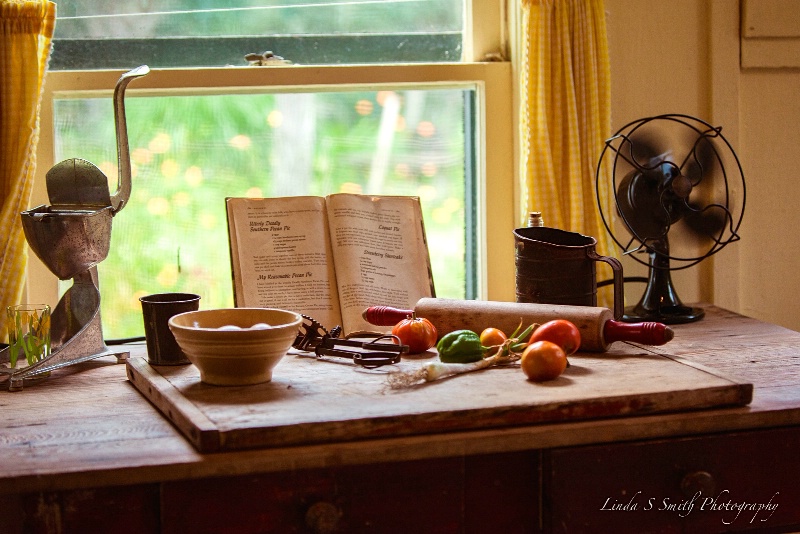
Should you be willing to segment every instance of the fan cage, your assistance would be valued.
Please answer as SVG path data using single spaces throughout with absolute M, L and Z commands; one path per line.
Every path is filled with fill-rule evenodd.
M 653 262 L 636 257 L 636 252 L 647 252 L 668 260 L 669 270 L 679 270 L 691 267 L 718 252 L 730 243 L 741 239 L 738 232 L 744 213 L 746 194 L 744 176 L 740 161 L 731 145 L 721 132 L 722 128 L 713 126 L 707 122 L 692 116 L 680 114 L 667 114 L 635 120 L 625 125 L 606 141 L 598 162 L 596 173 L 596 192 L 600 215 L 606 229 L 614 242 L 622 249 L 623 253 L 643 265 L 654 268 Z M 634 156 L 635 133 L 657 126 L 662 123 L 674 128 L 686 128 L 696 136 L 694 144 L 677 168 L 682 169 L 694 152 L 701 139 L 709 140 L 724 184 L 724 204 L 715 201 L 706 205 L 701 211 L 715 207 L 723 209 L 726 214 L 726 223 L 718 236 L 709 236 L 711 244 L 704 253 L 690 256 L 676 255 L 653 247 L 651 239 L 639 237 L 620 209 L 618 193 L 618 168 L 625 164 L 636 170 L 653 170 L 666 161 L 660 161 L 646 165 Z M 603 168 L 610 163 L 609 173 L 616 212 L 632 238 L 626 243 L 618 238 L 613 227 L 612 214 L 605 213 L 601 201 L 600 187 L 605 181 Z M 735 185 L 741 188 L 741 205 L 735 209 L 731 208 L 731 187 L 738 172 L 738 179 Z M 673 223 L 668 223 L 662 238 L 667 238 Z M 730 170 L 726 170 L 726 161 L 735 163 Z M 717 148 L 726 152 L 722 155 Z M 680 262 L 677 266 L 672 262 Z

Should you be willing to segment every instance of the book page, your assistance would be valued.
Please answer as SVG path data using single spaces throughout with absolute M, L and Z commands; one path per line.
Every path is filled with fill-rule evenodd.
M 392 328 L 378 327 L 367 323 L 361 316 L 364 309 L 370 306 L 381 305 L 412 309 L 420 298 L 433 296 L 433 286 L 428 251 L 419 199 L 415 197 L 336 194 L 327 197 L 329 222 L 344 329 L 346 333 L 362 331 L 387 331 Z
M 329 329 L 342 324 L 339 306 L 326 214 L 325 199 L 320 197 L 302 196 L 271 198 L 226 198 L 233 273 L 235 306 L 240 307 L 268 307 L 286 309 L 310 316 Z

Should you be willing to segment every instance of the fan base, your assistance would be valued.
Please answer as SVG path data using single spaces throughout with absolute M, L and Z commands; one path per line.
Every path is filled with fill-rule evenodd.
M 694 322 L 704 318 L 705 312 L 702 308 L 685 306 L 682 305 L 661 307 L 657 309 L 647 309 L 643 306 L 638 305 L 626 307 L 622 320 L 625 322 L 659 322 L 665 324 L 678 324 Z

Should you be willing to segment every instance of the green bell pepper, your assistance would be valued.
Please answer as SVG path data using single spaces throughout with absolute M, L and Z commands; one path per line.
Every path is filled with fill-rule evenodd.
M 478 361 L 482 359 L 486 349 L 482 345 L 478 334 L 470 330 L 457 330 L 444 335 L 439 341 L 436 346 L 441 361 L 447 363 L 469 363 Z

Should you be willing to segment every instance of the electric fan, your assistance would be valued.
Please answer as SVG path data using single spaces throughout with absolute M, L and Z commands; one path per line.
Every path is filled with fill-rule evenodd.
M 627 124 L 607 141 L 599 159 L 596 175 L 596 190 L 601 216 L 608 233 L 625 254 L 649 268 L 646 289 L 639 303 L 625 308 L 624 320 L 633 322 L 652 321 L 673 324 L 697 321 L 705 315 L 703 309 L 683 305 L 674 288 L 670 272 L 691 267 L 718 252 L 730 243 L 739 240 L 738 232 L 745 208 L 745 184 L 741 165 L 732 147 L 722 134 L 721 129 L 689 115 L 670 114 L 640 119 Z M 628 240 L 619 240 L 609 213 L 604 213 L 600 185 L 610 179 L 618 220 L 631 236 Z

